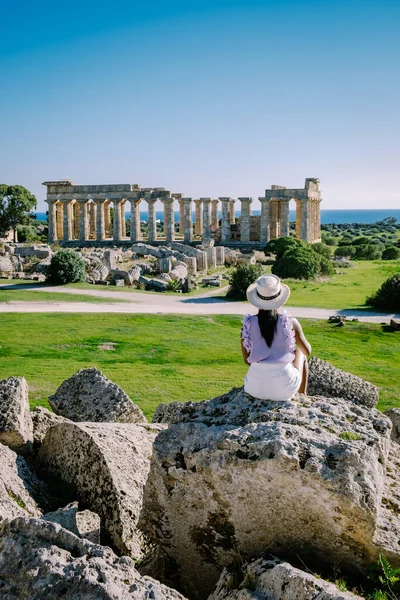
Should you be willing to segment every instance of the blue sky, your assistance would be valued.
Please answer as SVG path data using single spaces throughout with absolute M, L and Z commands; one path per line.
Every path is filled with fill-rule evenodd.
M 138 183 L 145 187 L 158 186 L 196 198 L 202 196 L 260 196 L 272 183 L 301 188 L 305 177 L 320 177 L 324 208 L 400 208 L 400 191 L 398 169 L 400 156 L 399 77 L 400 42 L 399 35 L 400 3 L 396 1 L 255 0 L 125 1 L 20 2 L 2 4 L 0 47 L 0 108 L 1 130 L 0 182 L 23 184 L 38 196 L 40 210 L 45 208 L 43 180 L 69 178 L 80 184 L 117 183 Z

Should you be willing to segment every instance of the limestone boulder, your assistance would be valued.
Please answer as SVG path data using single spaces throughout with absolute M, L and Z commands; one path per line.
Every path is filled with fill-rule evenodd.
M 49 404 L 55 413 L 76 422 L 90 421 L 97 422 L 127 422 L 131 423 L 146 422 L 146 418 L 139 407 L 135 405 L 126 393 L 121 388 L 106 377 L 96 368 L 81 369 L 67 380 L 62 383 L 54 395 L 49 397 Z
M 42 513 L 40 506 L 45 503 L 47 495 L 47 490 L 42 482 L 40 482 L 36 475 L 23 457 L 18 455 L 9 448 L 1 444 L 0 445 L 0 521 L 7 519 L 12 519 L 19 516 L 40 516 Z
M 134 567 L 134 561 L 126 556 L 117 557 L 110 548 L 94 544 L 87 540 L 81 539 L 58 524 L 37 519 L 19 518 L 0 526 L 0 595 L 5 600 L 52 600 L 63 598 L 69 600 L 185 600 L 182 595 L 149 577 L 141 577 Z
M 132 282 L 137 282 L 139 279 L 142 273 L 142 269 L 140 266 L 136 265 L 137 266 L 133 266 L 128 272 Z
M 212 592 L 222 568 L 240 557 L 245 561 L 266 550 L 289 561 L 299 554 L 306 563 L 319 564 L 321 569 L 333 564 L 346 571 L 362 572 L 382 552 L 400 566 L 399 544 L 393 541 L 400 538 L 400 518 L 393 519 L 391 540 L 380 535 L 383 493 L 390 442 L 391 421 L 378 411 L 337 398 L 299 396 L 287 402 L 263 401 L 248 397 L 241 387 L 208 402 L 161 405 L 155 413 L 154 422 L 170 424 L 155 440 L 150 473 L 146 487 L 140 525 L 146 533 L 179 567 L 178 586 L 191 597 L 202 599 Z
M 168 283 L 162 279 L 152 278 L 148 278 L 143 276 L 139 276 L 138 283 L 144 286 L 146 291 L 154 291 L 163 292 L 167 291 L 168 287 Z
M 385 412 L 385 415 L 391 420 L 392 424 L 392 429 L 391 438 L 395 441 L 399 443 L 400 443 L 400 408 L 393 408 L 395 409 L 390 409 Z
M 9 273 L 13 272 L 15 270 L 15 266 L 12 260 L 11 261 L 11 257 L 12 256 L 7 253 L 4 253 L 0 254 L 0 272 Z
M 321 395 L 332 398 L 342 398 L 361 405 L 372 408 L 378 403 L 379 397 L 379 388 L 368 382 L 350 373 L 345 372 L 335 367 L 328 362 L 313 356 L 309 362 L 309 374 L 308 391 L 309 395 Z
M 15 450 L 21 450 L 33 441 L 33 426 L 29 408 L 28 389 L 28 385 L 24 377 L 11 377 L 7 379 L 0 381 L 0 443 L 4 444 Z
M 187 267 L 185 263 L 181 261 L 177 261 L 169 274 L 172 279 L 177 280 L 183 281 L 187 276 L 188 275 L 188 271 Z
M 90 511 L 89 510 L 79 511 L 77 502 L 73 502 L 66 506 L 53 512 L 47 513 L 40 518 L 43 520 L 50 521 L 58 524 L 65 529 L 73 533 L 82 539 L 86 539 L 94 543 L 99 544 L 100 542 L 100 518 L 97 514 Z
M 153 246 L 149 244 L 141 243 L 136 244 L 132 245 L 131 249 L 134 254 L 138 256 L 152 256 L 158 259 L 168 256 L 172 255 L 173 251 L 167 247 L 159 246 Z
M 112 277 L 116 280 L 121 279 L 123 280 L 125 285 L 127 286 L 131 286 L 133 280 L 132 279 L 129 272 L 121 269 L 115 269 L 110 272 L 110 273 Z
M 361 600 L 360 596 L 347 591 L 340 591 L 335 584 L 323 580 L 292 566 L 288 563 L 273 557 L 257 559 L 239 569 L 224 569 L 214 592 L 209 596 L 208 600 L 256 600 L 318 600 Z
M 69 420 L 46 409 L 38 406 L 30 412 L 33 425 L 33 451 L 37 452 L 41 445 L 48 429 L 51 427 L 60 423 L 69 422 Z
M 75 498 L 86 507 L 99 515 L 106 542 L 111 544 L 121 552 L 138 558 L 142 555 L 143 542 L 141 534 L 137 531 L 137 522 L 142 505 L 143 489 L 148 476 L 153 441 L 160 428 L 147 424 L 95 423 L 63 423 L 50 428 L 47 432 L 37 457 L 37 465 L 43 477 L 50 481 L 55 479 L 63 484 L 70 496 Z

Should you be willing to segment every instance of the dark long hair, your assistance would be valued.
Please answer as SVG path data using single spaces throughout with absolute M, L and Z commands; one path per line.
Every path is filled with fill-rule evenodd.
M 277 326 L 278 318 L 278 313 L 276 309 L 270 310 L 264 310 L 260 309 L 258 313 L 258 322 L 262 337 L 263 337 L 269 347 L 271 347 L 273 341 Z

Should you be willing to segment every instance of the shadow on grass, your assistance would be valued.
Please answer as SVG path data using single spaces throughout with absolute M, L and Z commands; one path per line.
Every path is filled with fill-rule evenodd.
M 26 284 L 20 284 L 16 283 L 10 284 L 0 284 L 0 291 L 3 290 L 25 290 L 40 289 L 45 288 L 49 286 L 49 283 L 45 282 L 36 282 L 38 283 Z

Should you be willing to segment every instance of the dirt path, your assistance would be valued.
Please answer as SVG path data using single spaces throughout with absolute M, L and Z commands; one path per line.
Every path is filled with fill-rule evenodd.
M 172 314 L 195 314 L 199 315 L 226 314 L 239 315 L 257 312 L 246 302 L 232 302 L 220 296 L 222 289 L 213 290 L 201 296 L 191 297 L 170 296 L 156 293 L 143 293 L 97 290 L 86 290 L 70 288 L 63 288 L 61 293 L 72 294 L 84 294 L 89 296 L 117 298 L 126 301 L 120 303 L 98 304 L 75 302 L 35 302 L 13 301 L 0 304 L 0 313 L 21 312 L 36 312 L 49 313 L 54 312 L 79 313 Z M 288 306 L 287 310 L 292 316 L 302 318 L 326 319 L 330 316 L 336 314 L 342 314 L 350 318 L 356 318 L 364 322 L 388 323 L 392 317 L 400 318 L 400 315 L 362 310 L 339 310 L 305 307 L 298 307 Z M 43 286 L 35 288 L 31 284 L 23 289 L 51 292 L 61 292 L 59 287 Z M 12 286 L 0 285 L 0 289 L 12 289 Z M 22 289 L 22 286 L 18 285 L 18 289 Z

